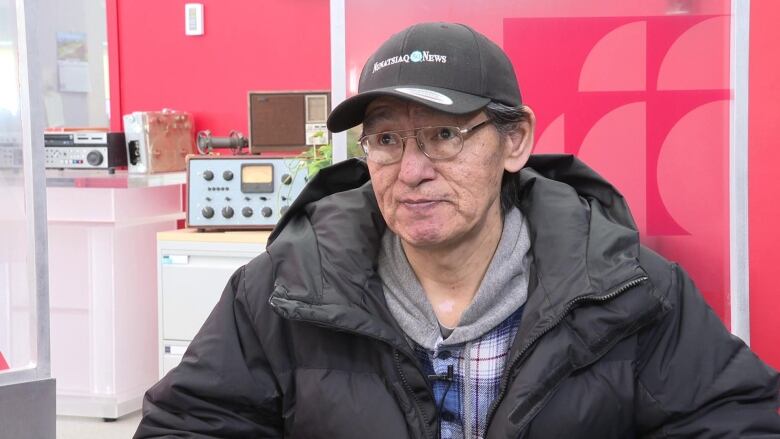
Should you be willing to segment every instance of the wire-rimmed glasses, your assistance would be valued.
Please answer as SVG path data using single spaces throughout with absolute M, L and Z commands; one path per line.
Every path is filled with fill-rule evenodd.
M 413 130 L 397 131 L 389 131 L 363 135 L 358 141 L 366 155 L 367 159 L 378 164 L 391 164 L 399 161 L 402 157 L 407 138 L 416 138 L 417 147 L 429 158 L 433 160 L 444 160 L 454 157 L 462 150 L 465 136 L 488 123 L 488 119 L 467 128 L 463 128 L 455 126 L 436 126 L 415 128 L 413 135 L 402 136 L 401 133 Z

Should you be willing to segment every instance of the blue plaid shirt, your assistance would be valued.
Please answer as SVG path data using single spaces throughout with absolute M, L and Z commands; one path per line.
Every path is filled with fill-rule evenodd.
M 453 366 L 453 380 L 450 384 L 444 380 L 432 380 L 432 386 L 436 403 L 441 405 L 441 439 L 484 438 L 488 411 L 498 394 L 502 375 L 510 349 L 520 323 L 523 307 L 520 307 L 504 321 L 478 339 L 460 345 L 452 346 L 436 347 L 433 352 L 413 343 L 414 352 L 427 375 L 446 375 L 448 366 Z

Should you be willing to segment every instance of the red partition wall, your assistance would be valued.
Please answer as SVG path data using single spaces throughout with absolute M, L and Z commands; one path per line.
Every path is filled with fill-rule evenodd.
M 722 14 L 694 14 L 690 13 L 635 17 L 587 17 L 509 18 L 504 20 L 504 47 L 516 65 L 519 82 L 525 89 L 525 98 L 539 119 L 536 153 L 561 152 L 576 154 L 615 185 L 627 198 L 644 243 L 682 265 L 691 275 L 709 303 L 728 325 L 730 320 L 729 231 L 729 38 L 730 16 Z
M 111 95 L 111 129 L 121 129 L 121 116 L 129 112 L 172 108 L 193 113 L 197 130 L 210 129 L 216 136 L 225 136 L 233 129 L 247 134 L 247 92 L 251 90 L 293 90 L 330 89 L 330 57 L 329 0 L 199 0 L 204 6 L 204 36 L 184 36 L 184 6 L 187 0 L 107 0 Z
M 749 132 L 749 214 L 751 341 L 752 348 L 775 368 L 780 370 L 780 284 L 774 276 L 780 262 L 780 167 L 780 131 L 778 121 L 780 117 L 780 49 L 780 28 L 777 22 L 780 17 L 780 3 L 776 0 L 751 0 L 750 35 Z
M 566 152 L 576 154 L 614 184 L 627 197 L 644 242 L 667 257 L 680 263 L 693 277 L 706 299 L 728 326 L 730 321 L 729 200 L 729 89 L 730 1 L 648 0 L 639 2 L 620 0 L 552 0 L 540 1 L 492 0 L 484 3 L 467 0 L 396 0 L 386 6 L 375 0 L 346 0 L 347 93 L 355 94 L 361 65 L 374 48 L 393 33 L 418 21 L 453 21 L 465 23 L 486 34 L 505 49 L 514 64 L 525 102 L 538 114 L 536 153 Z

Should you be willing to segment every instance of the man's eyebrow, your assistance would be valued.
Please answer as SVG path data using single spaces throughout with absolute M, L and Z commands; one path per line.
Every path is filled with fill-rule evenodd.
M 368 116 L 364 118 L 363 125 L 364 129 L 378 123 L 382 121 L 393 121 L 392 112 L 385 108 L 381 108 L 372 112 Z

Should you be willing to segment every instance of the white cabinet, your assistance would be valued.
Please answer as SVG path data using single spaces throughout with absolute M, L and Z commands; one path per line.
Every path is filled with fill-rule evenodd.
M 52 376 L 56 378 L 57 414 L 113 419 L 140 409 L 143 393 L 157 381 L 157 292 L 156 232 L 173 229 L 182 217 L 182 175 L 178 181 L 161 181 L 161 177 L 130 176 L 120 172 L 116 174 L 70 171 L 48 171 L 47 190 L 50 296 L 51 355 Z
M 159 344 L 159 377 L 163 376 L 180 362 L 185 350 L 216 304 L 232 274 L 240 267 L 264 251 L 269 232 L 236 231 L 232 232 L 197 232 L 191 229 L 157 233 Z

